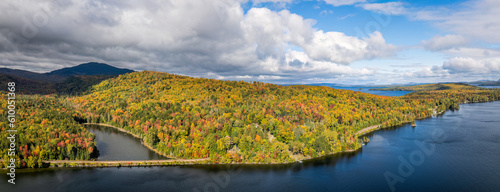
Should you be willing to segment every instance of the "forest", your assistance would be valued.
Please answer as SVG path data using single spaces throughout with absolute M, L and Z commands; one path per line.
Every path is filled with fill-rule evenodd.
M 17 130 L 16 141 L 16 166 L 21 167 L 36 168 L 44 166 L 42 160 L 87 160 L 95 158 L 98 154 L 95 141 L 95 136 L 77 122 L 74 119 L 75 112 L 70 104 L 65 99 L 57 98 L 53 96 L 43 96 L 37 95 L 33 96 L 25 95 L 16 100 L 16 116 L 15 129 Z M 0 167 L 4 167 L 12 156 L 7 156 L 10 142 L 6 139 L 0 139 L 0 159 L 4 159 Z M 8 121 L 0 121 L 0 125 L 1 129 L 0 134 L 1 138 L 6 138 L 10 135 L 7 131 L 8 127 Z M 6 115 L 7 103 L 7 99 L 3 96 L 0 100 L 0 112 Z
M 435 84 L 425 84 L 421 85 L 405 86 L 400 86 L 384 88 L 378 88 L 371 89 L 369 90 L 374 90 L 395 91 L 425 91 L 446 90 L 475 90 L 486 89 L 479 87 L 463 83 L 437 83 Z
M 319 86 L 308 86 L 304 85 L 284 86 L 259 82 L 229 81 L 190 77 L 158 72 L 143 71 L 126 74 L 102 81 L 80 96 L 41 95 L 25 96 L 20 98 L 18 128 L 23 134 L 18 146 L 22 147 L 18 158 L 27 164 L 19 166 L 36 167 L 41 160 L 64 159 L 91 159 L 96 156 L 95 137 L 78 123 L 82 122 L 107 124 L 125 129 L 142 138 L 145 144 L 170 157 L 183 159 L 208 158 L 214 163 L 285 163 L 350 150 L 356 150 L 363 145 L 356 132 L 364 128 L 375 125 L 390 127 L 421 119 L 449 109 L 458 109 L 460 103 L 495 101 L 500 99 L 500 89 L 467 88 L 451 85 L 449 89 L 414 92 L 401 97 L 389 97 Z M 6 100 L 1 100 L 2 110 L 6 108 Z M 0 142 L 3 150 L 9 144 Z M 2 124 L 2 136 L 6 134 L 4 130 L 5 124 Z M 1 150 L 0 156 L 5 156 L 6 152 Z

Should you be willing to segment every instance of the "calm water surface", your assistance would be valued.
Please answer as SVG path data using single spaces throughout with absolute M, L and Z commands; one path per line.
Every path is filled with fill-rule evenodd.
M 4 174 L 0 183 L 0 191 L 392 191 L 385 176 L 389 175 L 395 191 L 500 191 L 500 102 L 461 105 L 459 111 L 447 111 L 443 116 L 417 121 L 418 126 L 414 128 L 405 125 L 395 129 L 378 131 L 367 136 L 372 140 L 358 152 L 328 157 L 285 166 L 185 166 L 140 168 L 103 168 L 26 170 L 17 174 L 17 183 L 14 187 L 6 182 L 7 178 Z
M 161 156 L 150 150 L 141 144 L 141 140 L 130 135 L 126 133 L 121 132 L 109 127 L 91 125 L 87 127 L 90 131 L 96 135 L 97 147 L 99 151 L 99 156 L 97 160 L 101 161 L 110 160 L 146 160 L 167 159 Z
M 376 95 L 387 96 L 403 96 L 408 93 L 410 93 L 413 91 L 385 91 L 375 90 L 371 90 L 369 89 L 382 88 L 388 88 L 386 87 L 351 87 L 333 86 L 329 86 L 329 87 L 337 89 L 342 89 L 355 91 L 372 94 Z
M 480 87 L 494 89 L 499 89 L 500 87 L 500 86 L 478 86 Z

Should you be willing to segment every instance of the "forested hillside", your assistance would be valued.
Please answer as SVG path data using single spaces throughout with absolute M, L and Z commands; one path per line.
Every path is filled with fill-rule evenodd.
M 479 87 L 462 83 L 437 83 L 435 84 L 426 84 L 422 85 L 406 86 L 402 86 L 385 88 L 381 88 L 371 89 L 372 90 L 396 91 L 425 91 L 446 90 L 477 90 L 486 89 Z
M 85 160 L 94 158 L 98 155 L 94 135 L 80 125 L 81 122 L 104 123 L 125 129 L 142 138 L 147 145 L 170 157 L 191 159 L 208 157 L 212 162 L 219 163 L 239 162 L 244 163 L 284 163 L 359 148 L 362 144 L 356 133 L 361 129 L 372 126 L 390 127 L 433 115 L 448 109 L 458 109 L 460 103 L 493 101 L 500 99 L 500 89 L 454 89 L 414 92 L 401 97 L 389 97 L 319 86 L 283 86 L 258 82 L 228 81 L 189 77 L 164 73 L 146 71 L 125 74 L 115 78 L 105 80 L 97 78 L 84 81 L 102 81 L 84 96 L 30 95 L 21 96 L 16 100 L 18 133 L 16 143 L 19 167 L 40 167 L 42 160 L 73 159 Z M 7 159 L 8 140 L 0 140 L 0 158 Z M 7 121 L 1 121 L 1 137 L 7 137 Z M 7 102 L 3 96 L 0 100 L 0 112 L 5 115 Z M 71 81 L 72 86 L 81 84 L 80 79 L 76 78 Z M 68 90 L 71 94 L 75 90 Z
M 17 130 L 15 143 L 16 147 L 16 165 L 19 167 L 42 167 L 42 160 L 88 160 L 94 158 L 98 155 L 94 135 L 84 128 L 74 120 L 74 111 L 71 105 L 67 104 L 65 99 L 59 99 L 52 96 L 25 96 L 19 97 L 15 100 L 16 114 L 15 130 Z M 0 121 L 0 136 L 5 139 L 0 139 L 0 156 L 4 164 L 0 163 L 0 167 L 4 167 L 11 157 L 7 155 L 10 147 L 9 134 L 8 120 Z M 0 113 L 7 115 L 7 99 L 4 97 L 0 97 Z
M 296 158 L 315 157 L 329 153 L 355 149 L 362 146 L 355 134 L 359 130 L 369 126 L 381 124 L 386 127 L 429 116 L 433 113 L 435 103 L 424 100 L 406 100 L 401 98 L 387 97 L 317 86 L 282 86 L 257 82 L 254 83 L 195 78 L 156 72 L 138 72 L 122 75 L 117 78 L 107 80 L 93 87 L 92 94 L 72 99 L 83 118 L 95 123 L 104 123 L 123 128 L 143 137 L 146 143 L 163 153 L 174 157 L 189 158 L 209 157 L 215 162 L 288 162 Z

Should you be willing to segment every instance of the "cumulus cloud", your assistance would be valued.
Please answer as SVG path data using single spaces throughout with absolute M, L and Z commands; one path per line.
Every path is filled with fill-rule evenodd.
M 328 61 L 343 64 L 348 64 L 354 61 L 359 60 L 370 59 L 392 55 L 397 50 L 395 46 L 385 43 L 385 39 L 383 38 L 381 33 L 376 31 L 367 38 L 359 39 L 355 37 L 349 36 L 339 32 L 324 32 L 320 30 L 315 32 L 314 37 L 311 42 L 303 45 L 305 51 L 312 59 L 324 61 Z
M 434 77 L 439 78 L 443 78 L 449 75 L 449 71 L 440 66 L 427 66 L 429 67 L 425 67 L 422 69 L 413 73 L 409 73 L 409 76 L 421 78 L 430 78 Z
M 327 73 L 331 75 L 349 74 L 352 75 L 365 75 L 374 73 L 366 68 L 359 69 L 355 69 L 348 66 L 341 65 L 333 62 L 327 61 L 316 60 L 309 57 L 305 52 L 289 50 L 286 56 L 286 66 L 282 68 L 285 71 L 305 72 L 322 73 Z
M 443 68 L 449 70 L 451 74 L 452 73 L 472 73 L 481 74 L 496 73 L 500 72 L 500 58 L 475 59 L 468 57 L 455 57 L 453 58 L 452 58 L 448 61 L 444 62 L 443 67 Z
M 385 3 L 368 3 L 355 5 L 369 11 L 372 11 L 380 14 L 395 15 L 402 15 L 407 13 L 406 9 L 401 2 L 389 2 Z
M 306 72 L 305 76 L 331 75 L 326 72 L 321 73 L 320 69 L 331 68 L 338 72 L 352 73 L 349 67 L 343 66 L 355 61 L 390 56 L 395 50 L 394 46 L 386 43 L 381 33 L 375 32 L 370 37 L 361 39 L 338 32 L 325 32 L 314 28 L 315 20 L 306 19 L 287 10 L 273 11 L 266 8 L 251 8 L 245 13 L 241 6 L 244 0 L 221 0 L 217 1 L 199 0 L 194 1 L 175 0 L 163 2 L 147 2 L 127 0 L 85 1 L 35 1 L 11 1 L 0 4 L 0 23 L 0 66 L 17 68 L 43 72 L 91 61 L 106 62 L 117 66 L 140 70 L 152 70 L 223 79 L 231 78 L 242 79 L 283 80 L 291 77 L 287 59 L 290 47 L 300 47 L 308 59 L 306 68 L 296 68 Z M 292 2 L 290 1 L 261 0 L 254 3 L 271 2 Z
M 468 42 L 467 41 L 463 36 L 458 35 L 448 34 L 449 35 L 440 36 L 436 36 L 426 41 L 422 41 L 424 48 L 433 51 L 437 51 L 446 50 L 459 47 L 460 46 L 464 45 Z

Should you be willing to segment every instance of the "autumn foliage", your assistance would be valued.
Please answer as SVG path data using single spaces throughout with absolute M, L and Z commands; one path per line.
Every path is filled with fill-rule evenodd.
M 283 86 L 258 82 L 228 81 L 189 77 L 164 73 L 144 71 L 122 75 L 117 78 L 107 80 L 93 87 L 91 94 L 71 99 L 78 107 L 80 117 L 90 122 L 111 124 L 125 129 L 145 139 L 146 143 L 164 153 L 179 158 L 200 158 L 209 157 L 215 162 L 289 162 L 298 158 L 315 157 L 325 154 L 359 148 L 362 144 L 357 140 L 356 132 L 366 127 L 380 124 L 384 127 L 389 127 L 432 115 L 436 109 L 447 109 L 464 101 L 455 99 L 448 101 L 442 96 L 437 97 L 431 93 L 419 95 L 413 94 L 408 97 L 389 97 L 316 86 Z M 498 100 L 498 91 L 495 97 L 490 100 Z

